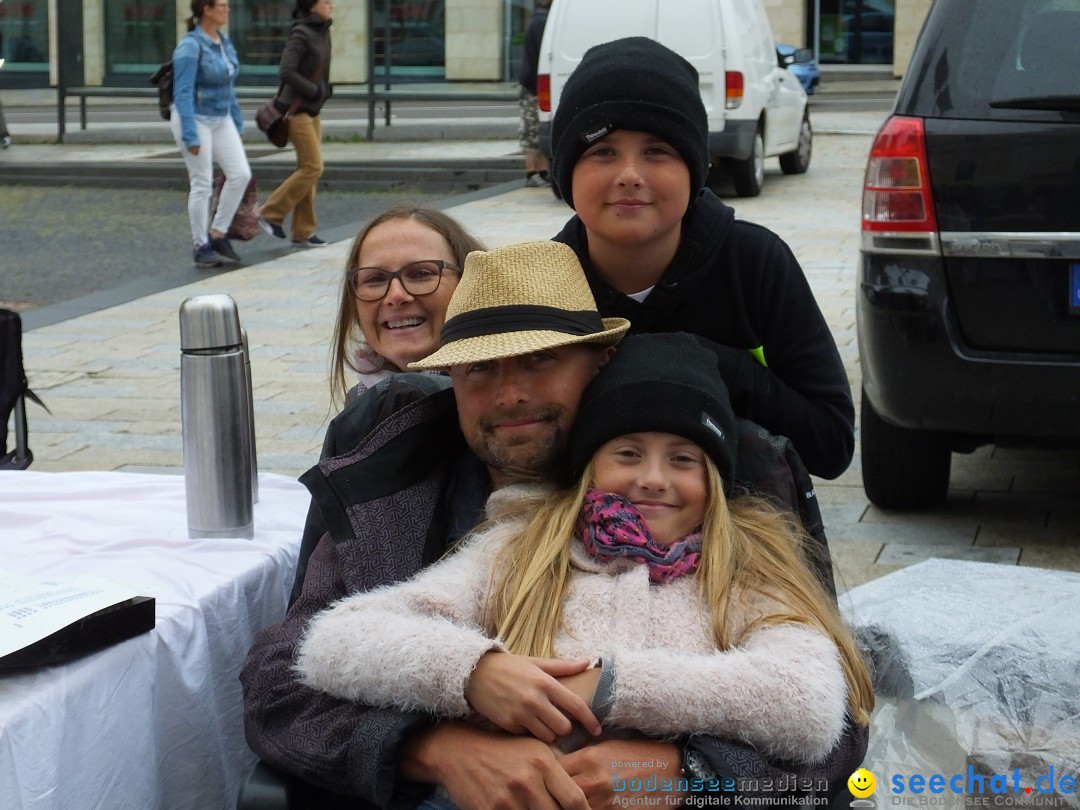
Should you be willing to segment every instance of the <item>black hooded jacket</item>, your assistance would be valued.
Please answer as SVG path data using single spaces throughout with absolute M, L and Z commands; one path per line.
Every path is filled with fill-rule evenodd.
M 720 372 L 728 387 L 735 412 L 790 440 L 811 474 L 834 479 L 848 469 L 854 450 L 854 410 L 850 386 L 834 339 L 796 258 L 780 237 L 763 227 L 734 218 L 734 210 L 706 189 L 691 204 L 683 221 L 682 239 L 676 255 L 644 302 L 638 302 L 604 283 L 589 260 L 587 238 L 583 222 L 575 215 L 554 239 L 572 246 L 582 263 L 602 316 L 628 318 L 632 333 L 685 331 L 697 336 L 718 353 Z M 763 355 L 764 365 L 755 358 L 754 349 Z

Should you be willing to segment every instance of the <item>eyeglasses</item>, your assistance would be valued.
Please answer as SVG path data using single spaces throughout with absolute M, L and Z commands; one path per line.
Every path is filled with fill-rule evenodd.
M 395 271 L 377 267 L 365 267 L 352 269 L 348 275 L 348 284 L 355 297 L 363 301 L 380 301 L 387 293 L 392 281 L 396 277 L 409 295 L 420 296 L 431 294 L 439 288 L 444 269 L 460 274 L 460 269 L 448 262 L 440 260 L 424 260 L 411 263 Z

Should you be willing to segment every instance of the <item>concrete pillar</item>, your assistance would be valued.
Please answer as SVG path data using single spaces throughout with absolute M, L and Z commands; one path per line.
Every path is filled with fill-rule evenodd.
M 104 3 L 99 0 L 84 0 L 82 5 L 83 23 L 83 49 L 85 84 L 89 86 L 101 85 L 104 79 L 105 71 L 105 42 Z
M 48 35 L 49 57 L 49 83 L 54 88 L 59 84 L 58 47 L 58 29 L 57 25 L 58 11 L 58 5 L 57 0 L 48 0 L 47 6 L 48 12 Z
M 452 81 L 496 81 L 502 78 L 504 42 L 504 0 L 446 0 L 446 79 Z
M 932 0 L 897 0 L 895 22 L 893 72 L 896 77 L 903 76 L 907 69 L 916 40 L 932 4 Z
M 806 0 L 763 0 L 764 7 L 769 18 L 775 41 L 790 44 L 796 46 L 805 46 L 812 47 L 813 43 L 806 42 L 807 18 L 807 5 Z
M 335 4 L 333 24 L 330 29 L 333 48 L 330 81 L 339 84 L 358 84 L 366 82 L 368 78 L 369 33 L 367 29 L 368 15 L 368 0 L 360 0 L 360 2 L 340 2 Z

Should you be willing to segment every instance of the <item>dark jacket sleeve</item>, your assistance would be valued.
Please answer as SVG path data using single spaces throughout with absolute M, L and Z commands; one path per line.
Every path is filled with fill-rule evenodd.
M 325 536 L 311 555 L 303 591 L 289 611 L 284 622 L 261 631 L 250 650 L 240 676 L 244 691 L 245 727 L 248 744 L 260 758 L 279 769 L 335 793 L 358 797 L 376 808 L 411 807 L 423 797 L 425 786 L 395 782 L 396 748 L 409 732 L 430 722 L 424 716 L 368 707 L 333 698 L 299 683 L 293 670 L 297 648 L 312 615 L 346 595 L 338 570 L 334 544 Z
M 747 349 L 711 344 L 719 357 L 719 370 L 728 386 L 736 412 L 791 440 L 810 473 L 831 480 L 846 471 L 854 453 L 854 409 L 849 381 L 829 326 L 820 310 L 799 263 L 785 243 L 777 236 L 755 226 L 743 225 L 765 239 L 743 240 L 747 248 L 738 260 L 744 266 L 760 268 L 756 276 L 763 286 L 753 298 L 761 309 L 753 318 L 765 327 L 760 337 L 764 366 Z
M 534 13 L 526 32 L 523 44 L 522 58 L 519 75 L 519 84 L 535 96 L 537 92 L 538 60 L 548 13 L 546 9 L 538 8 Z
M 684 750 L 693 750 L 727 797 L 739 796 L 753 804 L 777 807 L 795 804 L 784 797 L 797 797 L 807 802 L 812 798 L 818 799 L 818 806 L 823 806 L 821 800 L 827 799 L 829 805 L 846 807 L 851 798 L 845 798 L 840 805 L 836 798 L 846 796 L 846 784 L 850 775 L 862 765 L 868 745 L 868 728 L 849 721 L 838 743 L 823 762 L 812 765 L 769 760 L 754 748 L 744 744 L 714 737 L 694 736 L 683 740 Z M 691 793 L 705 797 L 710 795 L 709 785 L 691 782 Z
M 404 736 L 429 722 L 425 716 L 372 708 L 339 700 L 299 684 L 293 671 L 298 646 L 312 616 L 349 593 L 339 548 L 326 533 L 326 522 L 314 502 L 309 511 L 291 605 L 284 621 L 257 634 L 240 675 L 244 693 L 245 729 L 249 746 L 265 761 L 283 771 L 338 794 L 354 795 L 378 808 L 414 806 L 428 787 L 396 781 L 396 751 Z M 335 417 L 328 428 L 322 452 L 323 459 L 338 457 L 355 449 L 375 428 L 409 405 L 420 404 L 427 396 L 446 391 L 448 379 L 426 374 L 399 374 L 367 391 Z M 393 571 L 384 572 L 393 580 Z

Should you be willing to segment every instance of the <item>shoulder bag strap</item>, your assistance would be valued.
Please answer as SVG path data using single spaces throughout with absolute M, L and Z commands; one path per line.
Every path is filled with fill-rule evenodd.
M 295 113 L 299 106 L 301 97 L 297 94 L 284 116 L 290 117 Z M 325 66 L 325 64 L 321 62 L 313 75 L 311 79 L 314 83 L 318 84 Z M 279 99 L 284 86 L 284 81 L 281 81 L 274 98 Z

